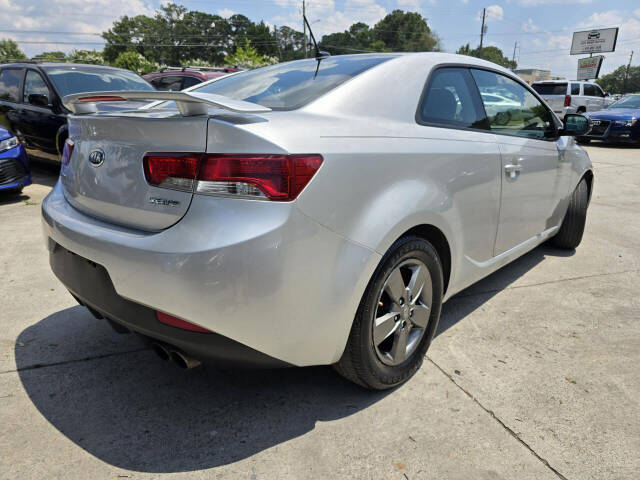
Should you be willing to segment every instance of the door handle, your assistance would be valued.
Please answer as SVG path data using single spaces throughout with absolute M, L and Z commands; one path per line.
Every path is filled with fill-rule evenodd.
M 505 172 L 510 179 L 516 179 L 519 174 L 522 168 L 522 166 L 514 163 L 515 164 L 508 164 L 504 166 L 504 168 Z

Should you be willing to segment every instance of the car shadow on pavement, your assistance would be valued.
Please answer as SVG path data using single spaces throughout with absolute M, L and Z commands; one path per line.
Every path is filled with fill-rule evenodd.
M 0 206 L 4 205 L 8 205 L 17 203 L 29 201 L 30 197 L 23 192 L 19 193 L 14 192 L 0 191 Z
M 547 257 L 569 257 L 575 255 L 575 250 L 566 250 L 553 247 L 550 243 L 546 242 L 490 275 L 453 296 L 443 305 L 441 316 L 435 336 L 440 335 L 473 312 L 494 296 L 507 288 L 519 278 L 542 262 Z
M 20 380 L 29 397 L 42 416 L 71 441 L 102 461 L 123 469 L 153 473 L 189 472 L 229 464 L 271 448 L 312 431 L 318 422 L 326 422 L 350 416 L 384 398 L 390 392 L 369 392 L 343 379 L 328 367 L 299 368 L 247 371 L 200 367 L 186 371 L 160 359 L 133 336 L 113 334 L 104 321 L 95 320 L 83 307 L 74 307 L 57 312 L 23 331 L 16 342 L 15 355 Z M 47 337 L 53 335 L 56 347 L 55 359 L 46 353 Z M 119 337 L 127 349 L 116 347 L 112 342 Z M 30 352 L 28 346 L 40 343 Z M 93 349 L 92 358 L 84 358 Z
M 220 370 L 208 366 L 185 371 L 158 358 L 132 335 L 116 335 L 104 321 L 95 320 L 84 308 L 76 306 L 53 314 L 23 331 L 16 342 L 15 355 L 19 377 L 30 399 L 46 420 L 77 445 L 102 461 L 123 469 L 153 473 L 189 472 L 229 464 L 251 456 L 312 431 L 318 422 L 326 422 L 351 416 L 381 400 L 392 391 L 376 392 L 367 391 L 343 379 L 327 367 L 300 368 L 254 371 Z M 543 245 L 445 303 L 439 329 L 440 333 L 454 325 L 549 255 L 572 255 Z

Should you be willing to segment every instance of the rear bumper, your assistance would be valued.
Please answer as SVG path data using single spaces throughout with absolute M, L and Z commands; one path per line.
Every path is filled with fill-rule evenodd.
M 123 298 L 117 294 L 105 268 L 79 256 L 50 240 L 49 247 L 51 268 L 57 277 L 80 302 L 101 316 L 123 326 L 129 330 L 172 345 L 203 361 L 252 367 L 274 368 L 288 365 L 288 364 L 263 354 L 225 337 L 215 334 L 193 332 L 179 329 L 163 324 L 158 321 L 154 310 Z
M 342 354 L 355 312 L 368 281 L 380 259 L 380 255 L 340 236 L 301 213 L 294 204 L 196 196 L 184 218 L 174 226 L 159 233 L 141 232 L 112 225 L 82 214 L 67 202 L 59 182 L 42 204 L 43 224 L 46 236 L 65 249 L 104 268 L 117 296 L 130 302 L 182 318 L 275 359 L 298 366 L 336 363 Z M 94 298 L 84 294 L 87 303 L 123 324 L 131 325 L 134 314 L 116 315 L 99 295 Z M 78 290 L 68 277 L 60 278 L 71 291 Z M 160 339 L 178 345 L 167 330 Z M 104 282 L 97 282 L 91 290 L 104 290 Z M 159 338 L 154 332 L 146 331 L 147 335 Z

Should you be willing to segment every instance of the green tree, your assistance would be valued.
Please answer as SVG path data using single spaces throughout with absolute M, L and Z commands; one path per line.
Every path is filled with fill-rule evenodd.
M 322 48 L 330 52 L 340 54 L 362 51 L 440 51 L 440 40 L 429 26 L 426 19 L 416 12 L 404 12 L 400 10 L 395 10 L 386 16 L 372 28 L 361 22 L 352 25 L 348 30 L 323 36 L 321 43 Z
M 401 10 L 395 10 L 386 16 L 373 27 L 373 33 L 376 40 L 383 41 L 386 47 L 393 51 L 440 51 L 440 43 L 438 37 L 429 27 L 426 19 L 416 12 L 404 12 Z
M 78 63 L 95 64 L 99 65 L 105 63 L 105 61 L 102 53 L 95 50 L 80 50 L 74 49 L 69 53 L 67 57 L 67 61 L 74 63 Z
M 262 55 L 252 46 L 250 41 L 246 40 L 244 46 L 237 46 L 235 53 L 234 53 L 225 57 L 225 63 L 232 66 L 237 66 L 243 68 L 256 68 L 272 64 L 277 63 L 277 58 Z
M 474 49 L 471 48 L 469 42 L 459 48 L 455 53 L 483 59 L 497 64 L 509 69 L 513 69 L 517 68 L 517 62 L 508 59 L 498 47 L 493 46 L 483 47 L 481 51 L 479 47 Z
M 10 39 L 0 39 L 0 62 L 10 62 L 18 60 L 22 60 L 27 58 L 25 54 L 19 49 L 18 44 L 14 41 Z
M 627 65 L 622 65 L 611 73 L 604 75 L 596 81 L 606 92 L 613 93 L 640 93 L 640 66 L 631 66 L 629 70 L 629 75 L 626 84 L 626 89 L 624 80 L 627 69 Z
M 130 51 L 120 53 L 113 64 L 116 67 L 130 70 L 141 75 L 157 70 L 160 66 L 156 63 L 148 60 L 138 52 Z
M 46 51 L 36 55 L 34 58 L 35 59 L 46 61 L 52 61 L 63 62 L 66 60 L 66 56 L 65 52 L 61 51 Z

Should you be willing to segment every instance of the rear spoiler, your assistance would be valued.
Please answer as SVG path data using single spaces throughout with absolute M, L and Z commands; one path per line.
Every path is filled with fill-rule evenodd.
M 210 106 L 238 113 L 266 113 L 272 109 L 254 103 L 233 99 L 221 95 L 191 91 L 103 91 L 101 92 L 91 92 L 68 95 L 63 97 L 62 101 L 66 108 L 78 115 L 97 113 L 98 109 L 96 104 L 102 102 L 127 101 L 174 101 L 182 116 L 206 115 Z

